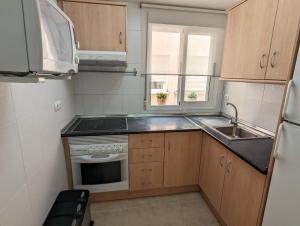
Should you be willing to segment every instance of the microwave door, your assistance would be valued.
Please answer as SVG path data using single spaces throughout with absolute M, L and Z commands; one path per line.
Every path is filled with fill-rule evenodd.
M 43 55 L 43 63 L 44 71 L 57 72 L 67 73 L 72 67 L 74 63 L 74 42 L 73 31 L 70 26 L 70 22 L 62 13 L 58 8 L 47 0 L 40 0 L 41 14 L 41 25 L 42 33 Z
M 70 20 L 58 6 L 51 0 L 23 0 L 25 25 L 26 30 L 28 53 L 30 71 L 45 74 L 62 74 L 70 72 L 77 72 L 77 65 L 75 61 L 76 48 L 74 38 L 72 22 Z

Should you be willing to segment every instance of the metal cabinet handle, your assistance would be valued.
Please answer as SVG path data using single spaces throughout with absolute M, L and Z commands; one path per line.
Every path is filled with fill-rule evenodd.
M 123 43 L 122 38 L 122 32 L 120 32 L 119 35 L 119 43 L 122 44 Z
M 277 57 L 279 53 L 280 52 L 276 51 L 273 53 L 273 55 L 271 59 L 271 67 L 273 68 L 277 65 L 276 60 Z
M 226 171 L 230 174 L 232 170 L 232 163 L 230 160 L 226 166 Z
M 261 56 L 260 63 L 260 68 L 262 69 L 266 67 L 267 66 L 267 62 L 264 60 L 268 57 L 266 56 L 268 55 L 264 54 Z

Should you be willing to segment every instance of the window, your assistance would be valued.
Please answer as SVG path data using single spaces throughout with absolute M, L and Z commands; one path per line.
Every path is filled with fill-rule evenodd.
M 194 27 L 159 24 L 154 24 L 149 24 L 148 41 L 147 72 L 153 75 L 148 77 L 149 86 L 150 90 L 148 95 L 150 107 L 158 107 L 162 108 L 167 106 L 171 107 L 190 106 L 196 107 L 194 105 L 209 101 L 210 77 L 213 73 L 216 55 L 215 50 L 216 49 L 217 33 L 211 28 Z M 191 75 L 193 76 L 179 76 L 180 74 Z

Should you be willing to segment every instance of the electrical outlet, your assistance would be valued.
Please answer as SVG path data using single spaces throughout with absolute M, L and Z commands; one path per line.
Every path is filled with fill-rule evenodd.
M 224 96 L 224 101 L 227 102 L 229 101 L 229 96 L 230 95 L 226 94 Z
M 55 101 L 54 106 L 54 111 L 57 112 L 61 110 L 62 106 L 62 102 L 59 100 L 57 101 Z

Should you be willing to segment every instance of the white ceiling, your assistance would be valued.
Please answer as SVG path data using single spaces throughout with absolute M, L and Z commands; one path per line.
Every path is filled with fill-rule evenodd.
M 222 10 L 230 8 L 233 5 L 242 0 L 127 0 L 130 2 L 137 2 L 152 3 L 159 4 L 176 5 L 181 6 L 198 7 L 203 8 L 218 9 L 222 9 Z

